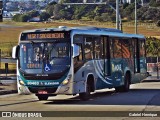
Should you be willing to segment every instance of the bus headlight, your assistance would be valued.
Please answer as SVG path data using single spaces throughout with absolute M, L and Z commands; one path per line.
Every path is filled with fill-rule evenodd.
M 64 85 L 68 84 L 69 80 L 67 79 L 66 79 L 61 83 Z
M 19 80 L 20 85 L 25 85 L 25 83 L 21 80 Z
M 71 79 L 72 75 L 71 77 L 71 74 L 67 76 L 67 78 L 61 83 L 64 85 L 68 84 L 70 79 Z

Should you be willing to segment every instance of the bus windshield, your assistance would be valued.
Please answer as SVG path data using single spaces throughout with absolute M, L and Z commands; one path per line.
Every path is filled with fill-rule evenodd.
M 68 42 L 64 42 L 58 43 L 59 42 L 41 43 L 31 42 L 29 43 L 21 43 L 20 46 L 20 70 L 26 73 L 31 74 L 45 74 L 60 73 L 64 72 L 69 69 L 70 63 L 70 46 Z

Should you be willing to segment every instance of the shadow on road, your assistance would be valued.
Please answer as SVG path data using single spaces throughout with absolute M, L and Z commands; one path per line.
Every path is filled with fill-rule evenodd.
M 91 95 L 91 99 L 87 101 L 81 101 L 78 96 L 74 97 L 75 98 L 65 99 L 59 99 L 54 100 L 54 98 L 51 100 L 44 103 L 44 104 L 49 105 L 68 105 L 102 105 L 149 105 L 160 106 L 160 89 L 132 89 L 128 92 L 121 93 L 117 93 L 114 91 L 98 92 Z
M 158 80 L 149 80 L 145 81 L 147 80 L 142 81 L 143 83 L 146 82 L 144 83 L 151 82 L 160 82 L 159 78 Z
M 24 102 L 19 102 L 7 104 L 0 105 L 0 107 L 5 106 L 17 105 L 22 104 L 34 102 L 37 102 L 39 100 L 32 100 Z

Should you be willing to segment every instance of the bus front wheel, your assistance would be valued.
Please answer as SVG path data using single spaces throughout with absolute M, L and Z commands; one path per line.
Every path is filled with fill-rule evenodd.
M 37 96 L 40 101 L 43 100 L 47 100 L 48 99 L 48 95 L 37 95 Z

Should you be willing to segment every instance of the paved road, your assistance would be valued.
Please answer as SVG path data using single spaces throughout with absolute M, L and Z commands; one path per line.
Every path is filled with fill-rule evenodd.
M 108 89 L 101 90 L 96 93 L 92 93 L 92 98 L 88 101 L 80 101 L 78 97 L 79 96 L 69 96 L 61 95 L 54 97 L 50 97 L 48 101 L 38 101 L 38 99 L 33 95 L 16 95 L 18 94 L 6 95 L 0 96 L 0 111 L 53 111 L 80 111 L 84 112 L 93 111 L 107 111 L 105 112 L 114 111 L 122 111 L 126 112 L 130 111 L 132 115 L 133 111 L 138 111 L 138 113 L 145 112 L 150 111 L 148 112 L 155 111 L 160 111 L 160 86 L 160 82 L 145 82 L 143 83 L 136 84 L 131 86 L 131 88 L 130 92 L 124 93 L 115 93 L 113 89 L 108 90 Z M 122 116 L 118 115 L 118 119 L 123 120 L 128 120 L 132 119 L 136 120 L 136 118 L 134 117 L 126 116 Z M 108 116 L 115 117 L 118 112 L 111 112 L 112 114 L 108 113 L 111 114 Z M 148 118 L 141 117 L 141 119 L 146 119 L 150 120 L 152 118 L 150 117 L 146 117 Z M 94 119 L 105 119 L 102 117 L 98 118 L 98 117 L 94 117 Z M 160 118 L 160 112 L 156 113 Z M 157 116 L 154 120 L 159 119 Z M 110 120 L 115 119 L 117 118 L 111 118 Z M 86 119 L 91 119 L 87 117 Z M 72 113 L 70 113 L 71 115 L 72 117 Z M 60 118 L 58 117 L 58 119 L 62 119 Z M 94 115 L 95 116 L 95 113 L 93 113 Z M 69 119 L 71 118 L 66 118 Z

